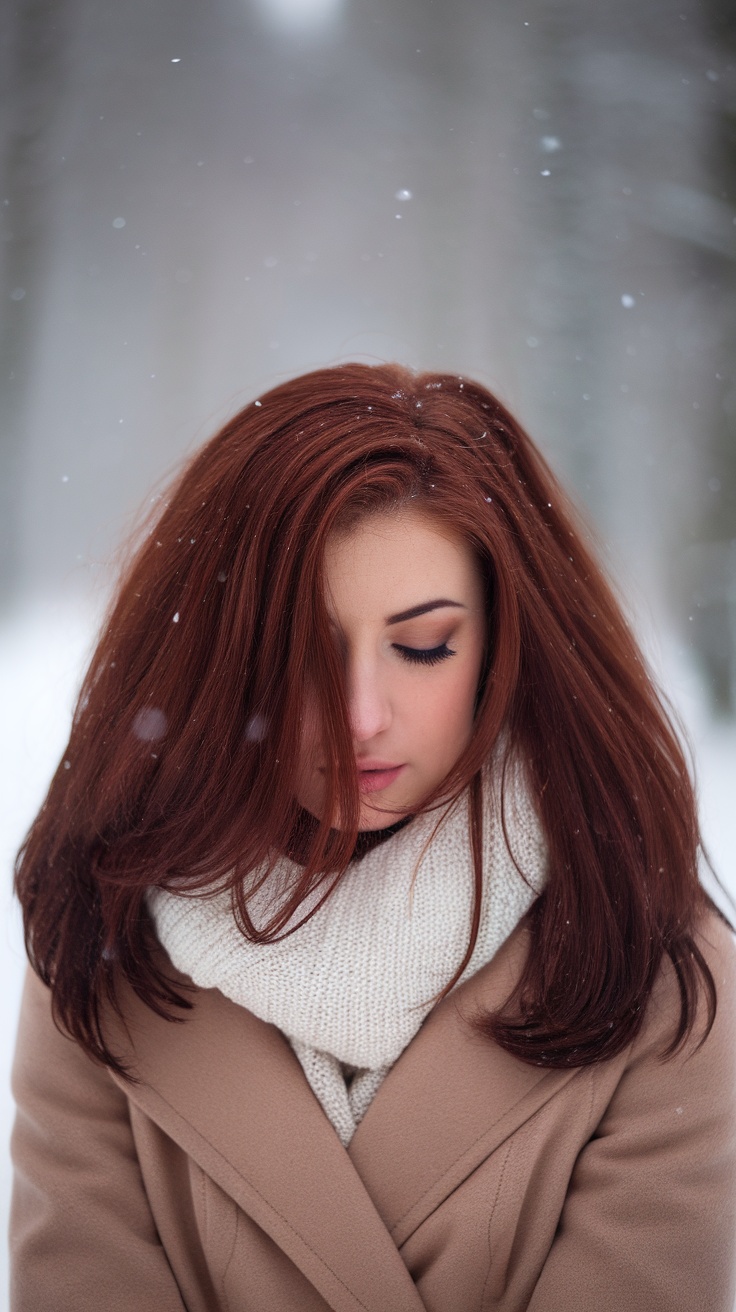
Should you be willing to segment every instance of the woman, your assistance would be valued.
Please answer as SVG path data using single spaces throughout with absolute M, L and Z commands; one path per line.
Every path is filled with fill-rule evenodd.
M 293 379 L 248 406 L 185 467 L 123 580 L 82 690 L 68 747 L 16 866 L 30 961 L 14 1067 L 16 1176 L 11 1227 L 14 1309 L 249 1310 L 589 1312 L 731 1311 L 736 1267 L 735 949 L 727 924 L 698 882 L 696 806 L 682 753 L 621 613 L 552 474 L 517 422 L 483 387 L 460 378 L 352 364 Z

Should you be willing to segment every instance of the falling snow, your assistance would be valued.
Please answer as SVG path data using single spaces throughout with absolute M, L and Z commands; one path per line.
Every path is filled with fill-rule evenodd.
M 246 727 L 245 736 L 248 741 L 260 741 L 265 737 L 266 729 L 266 722 L 264 717 L 260 714 L 256 714 L 249 719 Z
M 161 709 L 156 707 L 145 707 L 138 711 L 133 719 L 132 730 L 134 735 L 141 741 L 148 742 L 157 741 L 165 736 L 167 729 L 167 717 Z

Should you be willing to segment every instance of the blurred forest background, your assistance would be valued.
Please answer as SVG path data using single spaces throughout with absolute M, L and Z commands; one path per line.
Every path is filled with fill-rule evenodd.
M 6 8 L 3 62 L 1 577 L 3 606 L 29 594 L 88 589 L 88 574 L 104 565 L 151 484 L 253 392 L 295 372 L 346 358 L 385 358 L 473 374 L 500 390 L 580 496 L 617 560 L 694 647 L 714 708 L 733 713 L 736 696 L 734 581 L 736 577 L 736 11 L 728 0 L 620 0 L 616 7 L 575 0 L 404 0 L 400 7 L 385 0 L 129 0 L 30 0 Z
M 232 412 L 260 390 L 302 370 L 350 359 L 390 360 L 473 375 L 496 390 L 524 422 L 588 515 L 647 648 L 694 741 L 706 829 L 721 875 L 736 890 L 736 282 L 736 10 L 732 0 L 444 0 L 82 0 L 7 0 L 2 17 L 0 147 L 0 691 L 5 729 L 0 780 L 6 987 L 0 1049 L 10 1052 L 23 956 L 10 896 L 10 862 L 63 748 L 72 700 L 110 584 L 115 552 L 153 488 Z

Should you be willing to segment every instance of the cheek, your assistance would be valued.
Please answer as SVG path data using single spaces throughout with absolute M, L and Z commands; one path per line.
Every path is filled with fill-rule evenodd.
M 466 745 L 472 731 L 478 676 L 475 662 L 464 667 L 447 672 L 446 677 L 437 679 L 431 687 L 425 685 L 412 700 L 415 722 L 427 750 L 449 756 Z
M 478 675 L 474 666 L 464 672 L 464 677 L 459 679 L 453 690 L 452 700 L 452 714 L 459 735 L 466 742 L 471 732 L 474 718 L 475 702 L 478 683 Z

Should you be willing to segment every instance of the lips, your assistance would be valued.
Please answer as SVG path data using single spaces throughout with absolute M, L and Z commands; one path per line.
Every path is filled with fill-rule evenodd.
M 392 767 L 380 769 L 372 768 L 359 768 L 359 787 L 362 792 L 372 792 L 386 788 L 397 778 L 403 768 L 403 764 Z
M 378 791 L 387 787 L 396 779 L 404 768 L 403 764 L 395 765 L 370 758 L 366 758 L 357 762 L 359 777 L 359 787 L 361 792 L 369 792 Z M 319 767 L 320 773 L 325 773 L 325 767 Z

